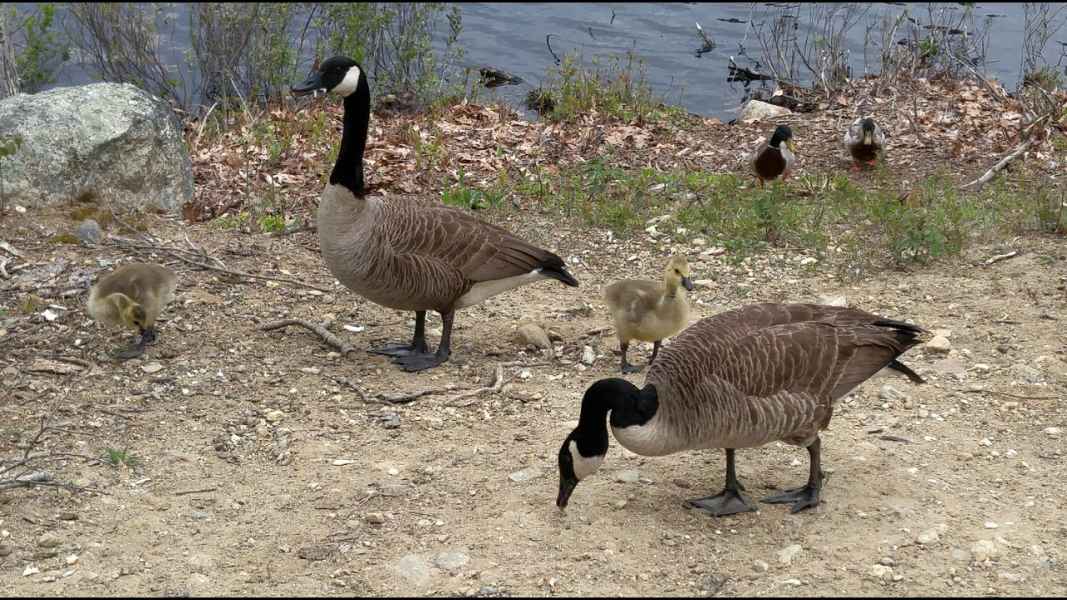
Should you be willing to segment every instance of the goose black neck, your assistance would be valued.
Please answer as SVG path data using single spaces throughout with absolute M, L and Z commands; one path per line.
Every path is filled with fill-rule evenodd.
M 337 159 L 330 176 L 330 183 L 334 185 L 342 185 L 356 195 L 360 195 L 364 192 L 363 157 L 368 132 L 370 111 L 370 95 L 366 77 L 362 75 L 354 92 L 345 98 L 344 105 L 343 130 L 341 144 Z
M 616 427 L 624 427 L 643 424 L 653 417 L 658 406 L 657 394 L 654 386 L 648 384 L 642 391 L 623 378 L 610 378 L 597 381 L 588 389 L 583 397 L 579 422 L 573 434 L 573 439 L 577 442 L 579 450 L 583 456 L 604 455 L 608 447 L 607 415 L 611 412 L 611 424 Z

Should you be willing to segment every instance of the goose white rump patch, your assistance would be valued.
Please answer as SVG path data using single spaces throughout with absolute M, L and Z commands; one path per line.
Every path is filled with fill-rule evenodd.
M 583 457 L 577 447 L 576 442 L 572 440 L 569 445 L 569 449 L 572 459 L 572 463 L 575 475 L 579 481 L 597 471 L 605 458 L 605 455 L 597 455 L 589 457 Z
M 539 268 L 524 274 L 496 280 L 477 283 L 465 294 L 459 298 L 454 308 L 459 309 L 477 304 L 490 297 L 519 286 L 536 281 L 550 278 L 542 273 Z
M 333 91 L 338 94 L 346 97 L 355 91 L 357 87 L 361 73 L 360 69 L 356 66 L 352 66 L 348 70 L 343 80 L 335 87 Z

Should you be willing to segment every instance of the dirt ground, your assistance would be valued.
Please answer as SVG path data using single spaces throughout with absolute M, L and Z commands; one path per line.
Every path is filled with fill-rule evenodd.
M 408 375 L 364 348 L 411 335 L 411 316 L 370 304 L 332 281 L 318 254 L 315 234 L 249 235 L 152 216 L 150 231 L 170 244 L 184 246 L 186 237 L 234 270 L 295 278 L 336 291 L 325 293 L 270 281 L 249 281 L 191 267 L 159 252 L 138 255 L 168 265 L 180 275 L 177 299 L 165 313 L 159 341 L 143 358 L 117 364 L 105 354 L 127 338 L 99 330 L 83 312 L 86 288 L 103 270 L 132 256 L 114 245 L 92 248 L 46 241 L 73 226 L 58 209 L 10 216 L 2 237 L 22 252 L 26 264 L 0 290 L 0 456 L 13 457 L 47 415 L 62 431 L 46 437 L 39 450 L 101 457 L 105 448 L 124 449 L 138 460 L 132 468 L 73 458 L 49 462 L 45 471 L 97 492 L 42 488 L 0 491 L 0 587 L 5 595 L 735 595 L 1056 595 L 1067 589 L 1067 528 L 1062 483 L 1066 478 L 1063 399 L 1067 390 L 1067 249 L 1060 238 L 1027 238 L 1005 246 L 974 248 L 957 260 L 905 271 L 885 271 L 849 285 L 787 251 L 734 264 L 705 246 L 677 247 L 639 235 L 623 241 L 537 216 L 501 224 L 563 255 L 583 287 L 573 290 L 548 281 L 515 290 L 458 313 L 452 358 L 443 368 Z M 697 285 L 692 320 L 756 301 L 810 301 L 843 294 L 850 305 L 943 330 L 952 345 L 947 354 L 916 348 L 903 359 L 929 382 L 919 387 L 896 375 L 879 375 L 842 400 L 823 439 L 823 465 L 830 473 L 821 506 L 792 516 L 782 504 L 719 520 L 681 506 L 684 499 L 717 492 L 723 484 L 723 453 L 710 450 L 649 459 L 628 453 L 613 442 L 602 471 L 578 486 L 565 515 L 556 508 L 556 453 L 577 418 L 581 394 L 595 379 L 618 375 L 617 345 L 599 293 L 618 277 L 655 277 L 673 250 L 688 254 Z M 806 452 L 774 444 L 738 453 L 738 473 L 755 499 L 807 477 Z M 259 324 L 288 317 L 331 322 L 330 330 L 358 350 L 344 358 L 301 327 L 262 333 Z M 557 340 L 554 358 L 520 347 L 512 333 L 522 318 L 537 321 Z M 21 315 L 17 305 L 34 290 L 60 308 Z M 500 362 L 507 382 L 500 391 L 454 399 L 465 390 L 489 385 Z M 443 391 L 391 406 L 379 397 L 430 389 Z M 983 261 L 1010 248 L 1020 254 L 986 267 Z M 635 363 L 647 361 L 650 344 L 630 352 Z M 592 367 L 580 363 L 586 344 L 597 353 Z M 441 322 L 430 317 L 432 344 Z

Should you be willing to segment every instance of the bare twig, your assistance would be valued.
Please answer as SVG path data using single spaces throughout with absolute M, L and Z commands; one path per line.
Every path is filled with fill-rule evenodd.
M 458 407 L 469 406 L 473 401 L 462 403 L 458 403 L 457 401 L 468 398 L 473 398 L 487 392 L 496 394 L 500 392 L 505 381 L 504 374 L 504 368 L 502 364 L 498 364 L 494 373 L 494 380 L 492 384 L 488 386 L 464 392 L 456 395 L 449 399 L 446 404 L 449 406 Z
M 434 389 L 426 389 L 415 392 L 397 395 L 390 395 L 383 393 L 379 393 L 375 398 L 387 404 L 402 404 L 409 403 L 419 398 L 429 395 L 443 393 L 444 390 Z
M 979 178 L 962 186 L 962 188 L 966 188 L 974 186 L 979 190 L 1000 171 L 1034 144 L 1035 140 L 1032 138 L 1026 140 L 1014 149 L 1013 151 L 1003 158 Z
M 1016 394 L 989 389 L 969 389 L 965 392 L 974 393 L 986 393 L 1000 395 L 1017 399 L 1036 400 L 1055 400 L 1059 399 L 1059 396 L 1046 396 L 1024 395 Z
M 1012 258 L 1018 256 L 1018 251 L 1012 251 L 1007 253 L 996 255 L 984 261 L 984 265 L 988 266 L 998 262 Z
M 337 350 L 343 355 L 356 351 L 352 346 L 342 341 L 323 327 L 301 319 L 286 319 L 266 324 L 260 327 L 260 331 L 269 331 L 293 325 L 298 325 L 312 331 L 318 335 L 329 345 Z
M 172 495 L 179 496 L 217 491 L 218 487 L 208 487 L 210 488 L 205 488 L 189 490 L 177 491 Z

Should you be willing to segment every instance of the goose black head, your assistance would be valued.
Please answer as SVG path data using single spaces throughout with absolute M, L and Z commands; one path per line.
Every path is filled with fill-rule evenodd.
M 777 148 L 784 142 L 789 149 L 792 150 L 792 146 L 793 134 L 791 128 L 787 125 L 778 125 L 774 131 L 769 141 L 770 146 Z
M 365 75 L 357 63 L 352 59 L 342 56 L 334 56 L 322 62 L 317 69 L 312 71 L 302 84 L 291 86 L 291 92 L 295 95 L 300 96 L 315 93 L 319 91 L 335 93 L 345 97 L 353 93 L 357 88 Z
M 607 449 L 587 450 L 591 455 L 585 456 L 580 449 L 578 437 L 581 435 L 577 432 L 573 432 L 566 439 L 561 447 L 558 460 L 560 481 L 556 505 L 561 509 L 565 508 L 573 491 L 581 480 L 597 471 L 604 460 Z

